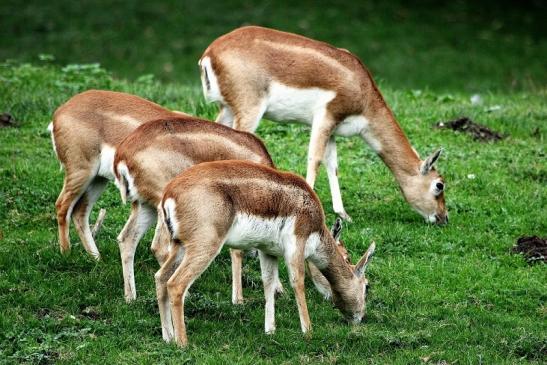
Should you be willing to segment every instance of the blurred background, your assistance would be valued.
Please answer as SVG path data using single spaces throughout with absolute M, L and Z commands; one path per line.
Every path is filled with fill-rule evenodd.
M 60 0 L 40 1 L 0 0 L 0 61 L 11 59 L 40 63 L 39 56 L 60 65 L 75 63 L 99 63 L 117 77 L 133 79 L 150 74 L 165 82 L 198 83 L 197 60 L 209 43 L 220 35 L 242 25 L 255 24 L 298 33 L 348 49 L 357 54 L 371 70 L 376 79 L 396 88 L 429 88 L 436 91 L 457 90 L 476 92 L 487 90 L 513 90 L 543 88 L 547 81 L 546 61 L 547 57 L 547 2 L 543 1 L 394 1 L 290 1 L 284 0 L 257 2 L 242 0 L 217 1 L 85 0 Z

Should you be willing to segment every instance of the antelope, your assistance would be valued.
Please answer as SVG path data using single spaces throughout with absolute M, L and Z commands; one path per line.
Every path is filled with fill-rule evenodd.
M 170 111 L 152 102 L 130 94 L 108 91 L 90 90 L 74 96 L 56 110 L 48 127 L 51 134 L 53 149 L 65 172 L 63 187 L 56 203 L 60 251 L 66 254 L 70 249 L 69 226 L 72 217 L 81 241 L 86 251 L 98 261 L 100 257 L 89 223 L 89 216 L 93 206 L 104 190 L 109 180 L 113 180 L 112 166 L 116 145 L 140 125 L 149 120 L 174 117 L 184 115 L 184 113 Z
M 355 266 L 349 265 L 337 247 L 335 239 L 325 224 L 325 216 L 318 197 L 304 179 L 290 173 L 280 172 L 269 167 L 247 161 L 214 161 L 193 166 L 179 175 L 166 186 L 158 210 L 172 238 L 169 255 L 155 276 L 163 337 L 167 341 L 175 340 L 178 345 L 185 347 L 187 340 L 184 318 L 184 301 L 190 286 L 204 271 L 218 254 L 223 246 L 243 250 L 253 248 L 258 249 L 265 297 L 265 333 L 275 333 L 275 286 L 278 279 L 278 257 L 284 257 L 295 294 L 302 332 L 306 334 L 311 330 L 304 289 L 304 260 L 310 260 L 328 281 L 334 304 L 350 322 L 359 323 L 363 317 L 365 309 L 365 270 L 375 247 L 374 242 Z
M 333 204 L 333 211 L 344 219 L 351 220 L 343 205 L 338 179 L 338 166 L 335 136 L 348 137 L 358 135 L 375 151 L 392 172 L 400 187 L 403 195 L 411 206 L 429 222 L 444 223 L 448 222 L 448 214 L 445 206 L 443 177 L 435 170 L 434 165 L 441 153 L 441 148 L 422 161 L 411 145 L 377 87 L 369 71 L 357 57 L 348 51 L 298 35 L 255 26 L 246 26 L 235 30 L 214 40 L 205 51 L 199 61 L 204 95 L 207 101 L 217 103 L 220 107 L 217 122 L 242 130 L 254 132 L 263 116 L 275 121 L 292 121 L 311 125 L 311 135 L 308 151 L 306 181 L 313 188 L 319 167 L 322 162 L 326 168 Z
M 157 213 L 156 209 L 161 199 L 163 190 L 167 183 L 178 174 L 196 164 L 209 161 L 232 159 L 250 160 L 273 168 L 274 164 L 262 141 L 252 134 L 193 117 L 188 116 L 148 122 L 140 126 L 119 144 L 115 153 L 113 166 L 116 184 L 120 190 L 122 201 L 130 200 L 132 204 L 131 214 L 118 238 L 121 253 L 124 281 L 124 294 L 127 301 L 135 300 L 136 296 L 134 273 L 134 255 L 139 241 L 150 226 L 156 221 Z M 240 305 L 243 301 L 241 276 L 242 252 L 238 250 L 230 250 L 232 265 L 232 302 Z M 156 230 L 151 248 L 161 266 L 165 260 L 170 239 L 161 220 L 157 220 Z M 282 285 L 278 282 L 278 291 L 282 291 Z

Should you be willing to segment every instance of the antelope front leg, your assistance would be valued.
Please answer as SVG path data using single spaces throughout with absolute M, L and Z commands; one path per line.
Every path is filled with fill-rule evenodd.
M 261 268 L 261 274 L 264 288 L 265 300 L 265 334 L 273 334 L 276 328 L 275 323 L 275 294 L 279 280 L 278 269 L 278 261 L 276 257 L 268 255 L 259 250 L 259 256 Z
M 216 122 L 229 127 L 233 127 L 234 117 L 234 116 L 230 107 L 221 104 L 220 107 L 219 113 L 215 121 Z
M 338 180 L 338 173 L 337 152 L 335 138 L 334 136 L 331 136 L 328 141 L 325 152 L 323 160 L 327 173 L 333 205 L 333 209 L 336 214 L 345 220 L 351 221 L 351 217 L 347 214 L 344 208 Z
M 304 282 L 305 276 L 304 255 L 305 239 L 298 239 L 298 241 L 294 243 L 296 250 L 285 255 L 291 285 L 294 290 L 298 308 L 301 326 L 301 329 L 304 334 L 308 334 L 311 330 L 311 322 L 310 320 L 305 297 L 305 289 Z
M 333 120 L 324 113 L 318 113 L 313 119 L 310 140 L 308 151 L 307 171 L 306 178 L 307 182 L 313 189 L 320 164 L 325 154 L 328 142 L 335 124 Z
M 124 295 L 127 303 L 136 299 L 136 292 L 134 274 L 134 255 L 139 241 L 156 217 L 156 212 L 152 209 L 135 202 L 132 205 L 131 214 L 126 224 L 118 237 L 121 257 L 124 280 Z
M 232 303 L 235 305 L 239 304 L 243 304 L 242 274 L 242 270 L 243 252 L 240 250 L 230 249 L 231 262 L 232 270 Z

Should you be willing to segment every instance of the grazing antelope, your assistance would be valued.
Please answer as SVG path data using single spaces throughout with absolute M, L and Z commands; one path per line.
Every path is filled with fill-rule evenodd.
M 429 222 L 446 223 L 448 218 L 443 192 L 445 183 L 433 166 L 440 154 L 440 149 L 423 161 L 412 147 L 383 98 L 369 72 L 359 59 L 349 51 L 294 34 L 253 26 L 247 26 L 235 30 L 214 40 L 203 54 L 199 62 L 204 95 L 207 100 L 220 104 L 220 112 L 216 121 L 241 130 L 254 132 L 263 116 L 276 121 L 295 121 L 309 124 L 311 128 L 306 179 L 313 188 L 319 166 L 322 161 L 326 167 L 335 213 L 346 219 L 350 219 L 343 206 L 337 175 L 337 156 L 335 135 L 347 137 L 358 135 L 376 152 L 393 173 L 401 188 L 403 195 L 413 208 Z
M 332 292 L 328 281 L 319 270 L 317 267 L 308 261 L 306 261 L 306 266 L 307 272 L 317 290 L 323 295 L 325 299 L 332 299 Z M 339 253 L 348 264 L 352 264 L 351 263 L 348 252 L 342 240 L 340 240 L 340 237 L 342 229 L 342 222 L 341 218 L 337 218 L 332 228 L 331 229 L 331 233 L 336 243 L 336 248 L 338 249 Z M 365 278 L 365 293 L 368 286 L 368 282 Z
M 280 172 L 266 166 L 246 161 L 216 161 L 193 166 L 172 180 L 165 188 L 159 211 L 172 237 L 169 256 L 155 276 L 163 337 L 167 341 L 175 340 L 181 346 L 188 344 L 184 320 L 184 300 L 191 285 L 210 264 L 224 246 L 243 250 L 253 248 L 258 248 L 266 301 L 265 308 L 265 331 L 272 334 L 275 330 L 274 306 L 275 286 L 278 276 L 278 257 L 284 257 L 288 268 L 291 286 L 294 288 L 302 331 L 306 334 L 311 328 L 304 291 L 304 260 L 310 260 L 328 281 L 335 306 L 352 322 L 361 322 L 365 308 L 365 285 L 364 272 L 375 247 L 373 243 L 355 267 L 351 266 L 342 255 L 333 236 L 325 224 L 325 216 L 318 197 L 303 179 L 293 174 Z
M 254 161 L 272 167 L 274 165 L 262 141 L 251 133 L 235 130 L 231 128 L 194 117 L 187 116 L 177 118 L 163 119 L 146 123 L 139 127 L 118 145 L 114 158 L 114 172 L 116 184 L 120 190 L 123 201 L 130 200 L 132 204 L 131 215 L 118 238 L 122 260 L 124 280 L 124 293 L 127 301 L 135 300 L 136 294 L 134 275 L 134 256 L 138 242 L 157 217 L 157 207 L 160 202 L 164 188 L 170 180 L 183 171 L 196 164 L 204 162 L 229 159 Z M 238 250 L 230 250 L 232 262 L 233 287 L 232 302 L 238 304 L 243 302 L 241 275 L 242 259 L 242 252 Z M 152 246 L 152 250 L 161 265 L 165 260 L 170 239 L 161 220 L 158 220 Z M 282 290 L 281 283 L 277 289 Z
M 112 164 L 116 145 L 141 124 L 150 120 L 162 118 L 171 118 L 185 114 L 170 111 L 152 102 L 130 94 L 108 91 L 90 90 L 74 96 L 56 110 L 48 128 L 51 133 L 53 147 L 57 157 L 65 171 L 63 188 L 56 202 L 60 249 L 62 253 L 70 251 L 69 224 L 72 217 L 79 236 L 86 251 L 96 259 L 101 258 L 89 225 L 89 216 L 93 206 L 104 190 L 108 181 L 113 179 Z

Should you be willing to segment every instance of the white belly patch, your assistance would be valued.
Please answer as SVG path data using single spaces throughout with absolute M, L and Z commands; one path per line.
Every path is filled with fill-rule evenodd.
M 245 250 L 253 248 L 257 248 L 273 256 L 283 256 L 287 249 L 287 245 L 295 245 L 294 232 L 295 217 L 286 217 L 266 218 L 247 214 L 237 213 L 232 226 L 228 232 L 225 243 L 228 247 Z
M 277 121 L 293 121 L 311 124 L 314 116 L 318 111 L 325 110 L 326 106 L 337 94 L 333 91 L 316 88 L 310 88 L 304 89 L 287 86 L 278 82 L 273 81 L 270 85 L 266 106 L 265 116 Z

